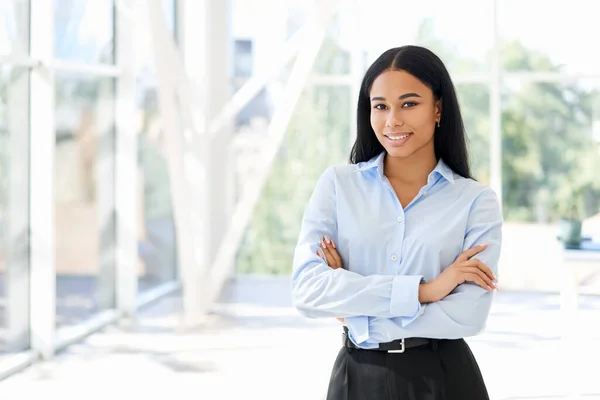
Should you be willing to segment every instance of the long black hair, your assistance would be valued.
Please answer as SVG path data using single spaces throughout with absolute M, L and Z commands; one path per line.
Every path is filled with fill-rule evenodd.
M 354 164 L 367 161 L 384 151 L 384 148 L 378 140 L 372 128 L 370 121 L 371 106 L 369 94 L 374 81 L 380 74 L 388 70 L 403 70 L 417 78 L 431 89 L 436 100 L 442 99 L 440 128 L 436 125 L 434 133 L 434 148 L 436 159 L 441 159 L 456 173 L 466 178 L 472 178 L 470 170 L 465 130 L 455 89 L 447 69 L 439 57 L 429 50 L 418 46 L 408 45 L 387 50 L 369 67 L 362 81 L 357 108 L 357 136 L 350 155 L 350 163 Z

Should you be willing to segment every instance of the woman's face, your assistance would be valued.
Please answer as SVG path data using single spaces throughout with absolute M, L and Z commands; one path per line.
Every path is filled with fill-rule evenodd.
M 371 125 L 379 141 L 391 157 L 408 157 L 412 155 L 422 154 L 427 157 L 434 153 L 434 136 L 435 126 L 441 115 L 441 103 L 435 99 L 432 91 L 418 79 L 412 75 L 404 71 L 387 70 L 378 76 L 373 83 L 370 93 L 371 112 L 370 117 Z

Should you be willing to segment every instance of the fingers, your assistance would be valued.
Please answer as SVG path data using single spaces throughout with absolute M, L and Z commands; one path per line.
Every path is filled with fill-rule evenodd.
M 491 291 L 489 292 L 493 291 L 493 288 L 488 285 L 481 277 L 486 275 L 480 275 L 477 273 L 466 273 L 465 276 L 466 281 L 474 282 L 475 283 L 486 290 Z
M 337 263 L 336 259 L 335 258 L 332 254 L 332 252 L 330 248 L 325 248 L 321 247 L 323 248 L 321 249 L 326 256 L 327 262 L 329 266 L 333 269 L 337 269 L 341 267 L 341 265 Z
M 496 286 L 492 279 L 491 279 L 481 270 L 474 266 L 469 267 L 464 267 L 463 271 L 465 274 L 465 280 L 469 280 L 475 282 L 483 288 L 487 290 L 492 291 L 497 288 Z M 477 280 L 471 280 L 471 278 L 475 278 L 476 276 Z
M 320 244 L 321 249 L 320 249 L 325 256 L 325 258 L 329 266 L 334 269 L 341 268 L 343 266 L 341 258 L 338 253 L 334 246 L 332 241 L 328 238 L 324 236 Z
M 324 236 L 324 239 L 326 243 L 328 249 L 333 258 L 335 263 L 340 267 L 344 266 L 343 265 L 341 258 L 335 246 L 335 243 L 330 239 L 326 236 Z
M 470 259 L 477 254 L 481 252 L 487 248 L 487 244 L 482 244 L 484 245 L 479 245 L 471 248 L 461 253 L 457 259 L 459 261 L 466 261 Z
M 497 278 L 489 267 L 478 259 L 473 259 L 462 263 L 466 266 L 471 266 L 479 268 L 482 272 L 486 274 L 492 281 L 497 280 Z

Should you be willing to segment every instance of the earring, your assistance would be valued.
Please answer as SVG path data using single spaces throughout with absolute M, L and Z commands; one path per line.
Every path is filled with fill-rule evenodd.
M 438 119 L 437 124 L 438 129 L 440 126 L 440 122 Z

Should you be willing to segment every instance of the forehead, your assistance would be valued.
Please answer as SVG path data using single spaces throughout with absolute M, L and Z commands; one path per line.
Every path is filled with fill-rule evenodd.
M 432 95 L 431 90 L 417 78 L 405 71 L 400 71 L 388 70 L 381 73 L 374 81 L 370 93 L 370 97 L 378 96 L 385 97 L 397 97 L 405 93 L 413 92 L 418 94 L 423 97 L 430 96 Z

